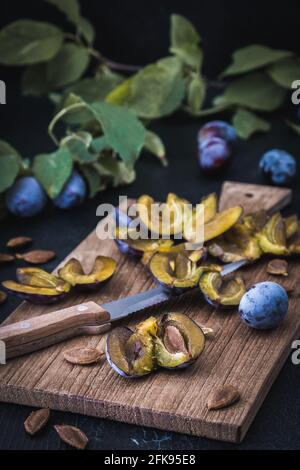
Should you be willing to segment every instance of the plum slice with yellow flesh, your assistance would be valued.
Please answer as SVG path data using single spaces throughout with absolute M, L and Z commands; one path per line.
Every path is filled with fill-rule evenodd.
M 154 338 L 155 346 L 155 355 L 158 366 L 169 369 L 176 368 L 182 368 L 186 367 L 195 361 L 200 355 L 203 352 L 205 344 L 205 337 L 202 330 L 192 319 L 185 315 L 180 313 L 169 313 L 163 316 L 159 324 L 158 333 Z
M 44 304 L 53 303 L 65 297 L 71 291 L 71 285 L 58 277 L 43 270 L 38 268 L 21 268 L 17 270 L 17 277 L 19 282 L 9 280 L 2 283 L 4 287 L 12 293 L 23 299 L 36 304 Z
M 203 238 L 201 230 L 203 228 L 204 224 L 209 222 L 216 216 L 217 212 L 217 198 L 215 192 L 206 197 L 196 206 L 192 208 L 188 207 L 184 214 L 184 226 L 183 235 L 186 240 L 190 240 L 194 242 L 203 242 Z
M 299 227 L 299 223 L 298 216 L 295 214 L 284 219 L 285 228 L 286 234 L 286 238 L 289 239 L 295 235 L 298 231 Z
M 30 267 L 26 268 L 17 268 L 17 278 L 20 283 L 26 285 L 38 287 L 44 287 L 55 288 L 59 292 L 69 292 L 70 288 L 70 284 L 57 276 L 53 274 L 49 273 L 42 269 L 34 267 Z
M 84 290 L 90 290 L 98 288 L 100 284 L 109 279 L 114 273 L 116 269 L 116 261 L 111 258 L 103 256 L 98 256 L 95 260 L 94 265 L 92 269 L 89 274 L 86 274 L 83 269 L 82 265 L 78 259 L 74 258 L 70 259 L 59 271 L 58 273 L 61 278 L 75 287 Z
M 249 226 L 248 221 L 243 219 L 241 223 L 237 223 L 222 236 L 215 239 L 209 244 L 208 250 L 211 255 L 218 258 L 226 263 L 233 262 L 245 259 L 246 260 L 253 261 L 259 258 L 262 253 L 257 239 L 254 233 L 254 229 Z
M 184 220 L 184 206 L 189 203 L 187 200 L 180 198 L 171 192 L 167 197 L 166 203 L 165 203 L 155 207 L 160 210 L 155 211 L 152 205 L 156 203 L 153 198 L 147 195 L 141 196 L 137 201 L 138 214 L 141 221 L 153 234 L 162 235 L 177 235 L 182 233 Z
M 218 202 L 217 197 L 215 193 L 211 193 L 200 202 L 203 204 L 204 210 L 204 223 L 206 223 L 210 221 L 216 216 L 217 212 L 217 208 Z
M 169 239 L 142 239 L 134 228 L 130 228 L 118 227 L 115 231 L 115 240 L 121 252 L 125 254 L 128 254 L 139 257 L 143 256 L 144 253 L 154 253 L 158 251 L 162 251 L 167 250 L 174 245 L 173 240 Z
M 290 253 L 286 245 L 286 228 L 284 220 L 280 213 L 276 213 L 271 217 L 261 231 L 257 235 L 257 236 L 261 250 L 265 253 L 279 255 L 286 255 Z
M 216 307 L 230 308 L 239 305 L 239 303 L 246 290 L 243 280 L 239 277 L 227 280 L 223 279 L 220 273 L 216 272 L 206 272 L 201 276 L 199 284 L 200 289 L 208 303 Z
M 154 342 L 153 338 L 157 331 L 157 321 L 154 317 L 150 317 L 144 322 L 137 326 L 135 331 L 125 327 L 117 327 L 107 336 L 106 345 L 106 353 L 107 359 L 112 368 L 121 376 L 127 378 L 136 378 L 144 376 L 152 372 L 156 367 L 156 361 L 154 351 Z
M 185 253 L 170 253 L 169 254 L 159 253 L 155 254 L 151 259 L 149 267 L 152 274 L 157 281 L 165 288 L 176 293 L 180 293 L 197 286 L 201 275 L 205 269 L 213 269 L 210 267 L 208 268 L 202 265 L 198 266 L 197 262 L 191 261 Z
M 242 207 L 238 206 L 230 208 L 216 214 L 214 218 L 204 224 L 203 229 L 203 242 L 206 242 L 218 237 L 224 233 L 236 224 L 242 214 Z M 200 234 L 196 234 L 196 230 L 189 230 L 184 232 L 186 239 L 191 242 L 199 241 Z
M 235 225 L 237 221 L 238 221 L 242 214 L 243 210 L 241 206 L 237 206 L 230 208 L 216 214 L 216 216 L 210 221 L 204 225 L 204 240 L 205 242 L 217 237 L 225 232 Z

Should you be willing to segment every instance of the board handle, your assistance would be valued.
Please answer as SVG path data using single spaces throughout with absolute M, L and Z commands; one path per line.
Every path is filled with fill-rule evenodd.
M 77 335 L 88 333 L 96 330 L 89 330 L 88 327 L 97 327 L 98 334 L 108 330 L 110 325 L 110 314 L 95 302 L 88 302 L 77 305 L 25 320 L 2 327 L 0 327 L 0 340 L 4 342 L 6 347 L 6 358 L 14 357 L 38 350 Z

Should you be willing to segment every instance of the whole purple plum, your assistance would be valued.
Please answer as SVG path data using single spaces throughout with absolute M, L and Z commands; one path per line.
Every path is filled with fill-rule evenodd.
M 44 208 L 47 202 L 47 197 L 45 192 L 39 182 L 33 177 L 27 176 L 18 179 L 6 193 L 6 205 L 8 210 L 14 215 L 22 217 L 31 217 L 41 212 Z
M 209 122 L 203 126 L 199 132 L 198 136 L 199 140 L 204 141 L 213 137 L 219 137 L 229 142 L 233 142 L 237 139 L 237 135 L 235 130 L 233 126 L 224 121 L 217 120 Z
M 289 183 L 294 177 L 296 173 L 297 168 L 297 164 L 295 159 L 292 155 L 287 152 L 283 150 L 277 149 L 272 149 L 263 154 L 260 160 L 259 166 L 265 176 L 275 184 L 278 185 L 284 185 Z
M 86 188 L 86 184 L 82 176 L 78 172 L 74 170 L 71 176 L 65 185 L 61 192 L 53 201 L 54 205 L 62 209 L 70 209 L 79 205 L 83 202 L 86 196 L 87 189 Z
M 228 142 L 221 138 L 217 137 L 212 137 L 199 144 L 198 151 L 198 157 L 200 166 L 202 170 L 208 173 L 217 173 L 226 166 L 227 166 L 231 158 L 231 150 Z
M 287 313 L 288 309 L 288 296 L 284 288 L 280 285 L 274 282 L 259 282 L 253 286 L 245 293 L 240 302 L 239 309 L 239 313 L 242 320 L 249 326 L 256 329 L 269 329 L 274 328 L 280 325 Z

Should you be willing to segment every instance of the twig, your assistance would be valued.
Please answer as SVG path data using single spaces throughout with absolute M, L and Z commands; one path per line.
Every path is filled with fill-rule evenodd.
M 130 72 L 135 72 L 139 71 L 142 67 L 133 65 L 122 64 L 111 60 L 102 55 L 100 52 L 92 48 L 89 48 L 88 50 L 90 54 L 98 60 L 98 61 L 112 69 L 121 71 Z

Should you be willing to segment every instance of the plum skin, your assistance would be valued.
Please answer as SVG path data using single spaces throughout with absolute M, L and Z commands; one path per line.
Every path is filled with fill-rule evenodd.
M 202 170 L 206 172 L 211 173 L 217 172 L 223 168 L 229 163 L 231 155 L 231 150 L 229 144 L 224 139 L 217 137 L 213 137 L 211 138 L 199 143 L 198 153 L 199 163 Z
M 82 176 L 81 176 L 75 169 L 69 179 L 60 193 L 53 201 L 54 205 L 61 209 L 70 209 L 79 205 L 83 202 L 86 196 L 87 189 L 86 184 Z
M 270 329 L 279 326 L 282 322 L 288 311 L 288 296 L 284 288 L 280 285 L 276 283 L 267 281 L 268 282 L 262 282 L 254 285 L 245 293 L 240 302 L 239 309 L 239 313 L 242 320 L 249 326 L 255 329 Z
M 275 184 L 279 185 L 283 185 L 288 183 L 292 180 L 296 173 L 296 169 L 297 165 L 294 157 L 286 151 L 277 149 L 272 149 L 263 154 L 261 158 L 259 163 L 259 167 L 262 171 L 265 176 Z
M 39 182 L 33 176 L 27 176 L 18 179 L 6 193 L 6 204 L 8 211 L 17 216 L 24 217 L 31 217 L 41 212 L 44 208 L 47 202 L 47 197 L 45 192 Z
M 235 130 L 233 126 L 224 121 L 216 120 L 217 121 L 212 121 L 205 124 L 200 130 L 198 136 L 199 140 L 203 142 L 207 139 L 214 137 L 218 137 L 223 139 L 228 142 L 232 142 L 237 139 L 237 135 Z

